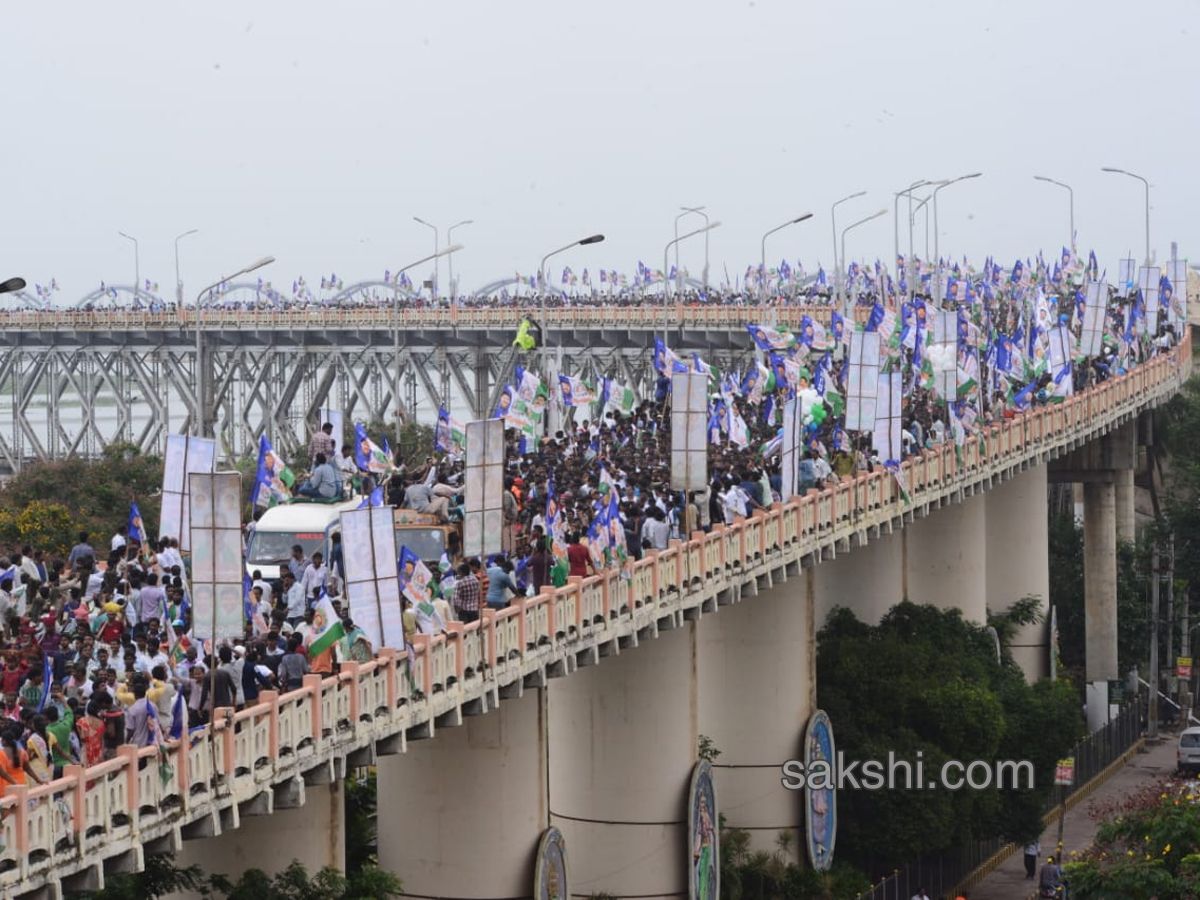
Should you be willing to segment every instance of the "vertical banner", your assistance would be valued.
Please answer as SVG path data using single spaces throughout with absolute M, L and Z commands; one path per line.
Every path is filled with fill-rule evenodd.
M 878 332 L 867 332 L 855 331 L 850 336 L 850 354 L 848 363 L 845 426 L 846 430 L 869 431 L 875 428 L 877 390 L 880 350 L 880 336 Z
M 1153 337 L 1157 331 L 1157 320 L 1159 308 L 1160 267 L 1142 267 L 1139 271 L 1138 287 L 1142 295 L 1149 337 Z
M 799 492 L 798 468 L 803 452 L 803 426 L 801 401 L 797 398 L 786 402 L 784 408 L 781 465 L 781 501 L 786 502 Z
M 957 350 L 958 340 L 958 315 L 956 311 L 934 313 L 932 340 L 926 337 L 926 353 L 930 360 L 936 381 L 935 385 L 938 394 L 948 402 L 953 402 L 957 397 L 959 385 L 958 380 Z
M 393 508 L 385 505 L 341 512 L 347 601 L 354 624 L 366 633 L 373 646 L 401 649 L 405 646 L 398 572 L 396 538 Z
M 241 474 L 236 472 L 193 473 L 188 476 L 193 615 L 196 634 L 211 636 L 215 643 L 227 639 L 239 640 L 245 636 L 244 577 L 241 537 Z
M 701 373 L 676 372 L 672 374 L 670 487 L 675 491 L 703 491 L 707 483 L 707 464 L 708 436 L 706 432 L 708 375 Z
M 180 435 L 168 435 L 164 464 L 163 484 L 159 539 L 170 536 L 179 540 L 181 552 L 188 552 L 191 548 L 188 490 L 188 476 L 194 473 L 213 473 L 215 466 L 216 442 L 212 439 L 205 439 Z
M 805 763 L 805 773 L 809 775 L 804 787 L 806 812 L 805 829 L 809 860 L 813 869 L 819 872 L 827 871 L 832 865 L 837 822 L 835 784 L 837 779 L 832 773 L 836 771 L 835 746 L 830 718 L 823 710 L 816 710 L 810 719 L 806 729 L 802 758 Z M 830 776 L 820 781 L 821 787 L 814 787 L 813 772 L 822 770 Z
M 463 555 L 483 557 L 502 550 L 502 508 L 504 460 L 504 423 L 500 418 L 469 422 L 466 427 L 465 501 Z
M 1136 261 L 1132 259 L 1119 259 L 1118 273 L 1117 296 L 1124 298 L 1130 296 L 1137 284 L 1137 274 Z
M 1172 314 L 1169 321 L 1176 326 L 1178 335 L 1183 335 L 1179 329 L 1187 322 L 1187 260 L 1173 259 L 1168 264 L 1167 274 L 1171 284 L 1172 292 L 1170 307 Z
M 1100 355 L 1106 320 L 1109 289 L 1107 282 L 1089 282 L 1086 287 L 1084 316 L 1080 340 L 1080 353 L 1085 356 L 1095 357 Z
M 344 413 L 339 409 L 322 408 L 319 412 L 320 420 L 318 424 L 318 429 L 326 423 L 333 425 L 334 453 L 334 459 L 340 456 L 344 440 Z
M 719 899 L 720 866 L 719 843 L 719 817 L 710 764 L 706 761 L 699 761 L 694 768 L 689 789 L 688 821 L 689 900 L 715 900 Z
M 873 433 L 873 443 L 875 449 L 883 460 L 898 459 L 901 446 L 901 430 L 902 426 L 901 407 L 903 392 L 903 376 L 901 372 L 877 375 L 876 391 L 876 406 Z

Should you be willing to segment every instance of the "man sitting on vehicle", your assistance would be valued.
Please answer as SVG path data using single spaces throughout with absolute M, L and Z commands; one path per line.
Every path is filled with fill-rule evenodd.
M 1062 887 L 1063 883 L 1063 868 L 1057 864 L 1055 858 L 1051 856 L 1041 870 L 1039 880 L 1039 887 L 1044 891 L 1048 889 L 1058 889 Z
M 315 458 L 316 465 L 308 480 L 298 489 L 297 493 L 302 496 L 324 499 L 332 499 L 338 496 L 340 491 L 341 481 L 334 469 L 327 461 L 324 454 L 318 453 Z

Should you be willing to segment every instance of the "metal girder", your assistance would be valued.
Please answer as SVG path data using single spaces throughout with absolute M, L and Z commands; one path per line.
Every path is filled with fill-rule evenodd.
M 391 331 L 347 327 L 322 333 L 298 329 L 241 332 L 229 329 L 213 332 L 204 347 L 213 362 L 209 402 L 224 464 L 257 452 L 258 437 L 265 432 L 279 451 L 289 455 L 307 448 L 309 427 L 321 407 L 343 408 L 349 421 L 389 421 L 397 405 L 414 406 L 421 421 L 432 422 L 436 408 L 469 409 L 471 417 L 489 414 L 522 355 L 507 341 L 507 330 L 467 330 L 449 326 L 404 332 L 398 359 Z M 190 432 L 198 418 L 194 336 L 184 331 L 85 331 L 66 328 L 0 334 L 0 403 L 7 402 L 12 415 L 0 422 L 0 468 L 16 472 L 26 461 L 75 455 L 96 456 L 114 441 L 131 437 L 145 454 L 162 454 L 167 433 Z M 600 327 L 555 330 L 555 346 L 563 347 L 569 372 L 610 375 L 648 397 L 654 385 L 652 332 Z M 739 358 L 748 362 L 752 353 L 733 327 L 686 332 L 678 344 L 681 354 L 697 348 L 705 360 L 727 371 Z M 403 386 L 400 396 L 394 396 L 397 381 Z

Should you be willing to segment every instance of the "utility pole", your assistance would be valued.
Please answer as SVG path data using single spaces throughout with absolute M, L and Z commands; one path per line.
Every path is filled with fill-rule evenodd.
M 1166 641 L 1166 660 L 1167 666 L 1172 675 L 1172 684 L 1176 684 L 1176 666 L 1174 650 L 1174 608 L 1173 585 L 1174 563 L 1174 537 L 1173 532 L 1169 538 L 1165 585 L 1166 619 L 1167 628 Z
M 1158 735 L 1159 652 L 1159 567 L 1160 563 L 1157 543 L 1152 550 L 1151 569 L 1151 637 L 1149 661 L 1151 689 L 1150 693 L 1147 732 L 1148 739 L 1155 740 Z

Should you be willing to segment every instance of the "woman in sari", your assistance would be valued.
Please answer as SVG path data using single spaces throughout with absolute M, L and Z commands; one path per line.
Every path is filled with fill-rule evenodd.
M 39 714 L 34 716 L 26 740 L 26 751 L 28 755 L 28 763 L 27 770 L 34 778 L 38 784 L 45 784 L 51 781 L 53 777 L 53 768 L 52 753 L 50 745 L 52 739 L 47 732 L 47 721 L 45 717 Z
M 75 729 L 81 745 L 81 762 L 85 767 L 95 765 L 104 760 L 104 724 L 99 716 L 100 710 L 98 701 L 94 699 L 88 702 L 86 709 L 86 714 L 78 719 L 75 724 Z
M 28 757 L 24 750 L 19 749 L 16 739 L 17 728 L 13 727 L 6 727 L 0 735 L 0 798 L 5 795 L 8 785 L 25 785 L 27 782 L 25 769 L 28 763 Z

